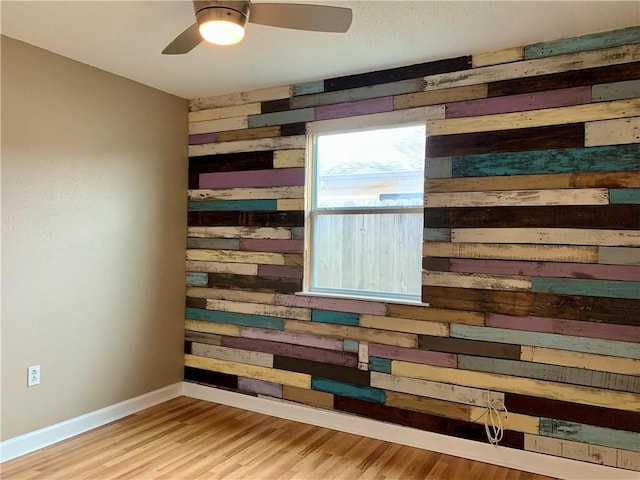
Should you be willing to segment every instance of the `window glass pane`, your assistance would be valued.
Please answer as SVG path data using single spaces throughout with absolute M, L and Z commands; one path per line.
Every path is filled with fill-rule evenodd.
M 423 206 L 424 161 L 425 153 L 425 125 L 410 126 L 345 133 L 320 135 L 316 137 L 315 166 L 316 175 L 315 208 L 331 208 L 344 209 L 358 207 L 388 207 Z
M 367 291 L 372 295 L 387 293 L 398 296 L 409 295 L 419 299 L 421 284 L 421 256 L 423 215 L 418 213 L 388 214 L 369 214 L 345 214 L 325 215 L 319 214 L 314 217 L 314 248 L 312 272 L 312 289 L 334 289 Z

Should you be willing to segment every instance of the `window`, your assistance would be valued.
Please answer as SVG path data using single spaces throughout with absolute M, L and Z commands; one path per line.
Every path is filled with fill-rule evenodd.
M 419 302 L 421 295 L 421 264 L 422 258 L 425 124 L 404 126 L 380 128 L 344 133 L 320 133 L 312 136 L 308 189 L 309 205 L 307 228 L 308 250 L 305 277 L 306 292 L 366 298 L 411 301 Z

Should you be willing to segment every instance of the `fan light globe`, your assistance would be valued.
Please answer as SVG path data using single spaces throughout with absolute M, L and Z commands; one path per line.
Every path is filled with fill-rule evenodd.
M 213 21 L 207 21 L 199 25 L 199 31 L 204 40 L 217 45 L 232 45 L 238 43 L 243 39 L 245 32 L 243 27 L 233 22 L 222 20 L 215 20 Z

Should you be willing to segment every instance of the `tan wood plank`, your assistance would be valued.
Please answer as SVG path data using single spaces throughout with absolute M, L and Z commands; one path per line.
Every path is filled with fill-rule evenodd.
M 539 453 L 555 455 L 582 461 L 601 464 L 613 467 L 618 467 L 618 450 L 613 448 L 553 438 L 530 434 L 525 434 L 524 439 L 524 444 L 525 450 Z
M 190 135 L 217 132 L 236 130 L 247 129 L 248 127 L 248 118 L 246 115 L 241 117 L 223 118 L 221 119 L 190 123 L 188 129 Z
M 311 321 L 311 309 L 297 307 L 279 306 L 268 304 L 231 301 L 219 299 L 207 299 L 206 306 L 208 310 L 215 310 L 247 314 L 269 316 L 293 319 Z
M 640 143 L 640 117 L 618 119 L 590 122 L 586 123 L 585 128 L 585 146 L 595 146 L 625 144 Z
M 241 238 L 268 239 L 292 239 L 291 229 L 279 227 L 266 227 L 262 228 L 250 227 L 201 227 L 189 226 L 187 229 L 187 236 L 199 238 L 230 238 L 228 239 Z
M 472 66 L 475 68 L 493 65 L 508 63 L 522 60 L 524 57 L 524 47 L 513 47 L 504 49 L 472 55 Z
M 189 108 L 191 112 L 222 107 L 226 107 L 273 100 L 288 98 L 293 96 L 293 86 L 280 86 L 245 92 L 228 94 L 210 97 L 189 100 Z
M 640 246 L 640 232 L 629 230 L 608 230 L 561 228 L 492 228 L 488 229 L 478 228 L 451 229 L 451 242 L 480 243 L 542 244 L 579 245 L 624 246 Z
M 305 149 L 296 149 L 294 150 L 281 150 L 274 152 L 273 167 L 276 168 L 299 168 L 305 166 Z
M 484 325 L 484 314 L 477 312 L 458 310 L 450 310 L 437 308 L 433 308 L 426 306 L 416 306 L 397 304 L 388 304 L 388 316 L 416 320 L 443 323 L 453 323 L 480 326 Z
M 189 320 L 185 320 L 185 329 L 188 330 L 199 332 L 238 337 L 241 336 L 241 327 L 239 326 L 227 324 L 220 324 L 212 322 Z
M 422 285 L 462 288 L 487 289 L 497 290 L 520 291 L 531 291 L 532 286 L 530 277 L 503 275 L 496 275 L 465 273 L 428 271 L 423 271 L 422 276 Z
M 262 252 L 254 252 L 230 250 L 191 249 L 187 249 L 186 254 L 187 260 L 209 261 L 231 263 L 245 263 L 266 264 L 285 265 L 285 254 Z
M 539 261 L 548 261 L 590 263 L 598 263 L 598 247 L 586 246 L 540 245 L 499 244 L 473 243 L 425 242 L 423 246 L 423 256 L 493 259 Z
M 284 385 L 282 392 L 283 399 L 328 409 L 333 409 L 334 398 L 333 394 Z
M 414 93 L 394 96 L 394 110 L 406 109 L 432 105 L 438 105 L 453 102 L 477 99 L 487 97 L 488 86 L 486 85 L 475 85 L 451 88 L 434 91 Z
M 285 149 L 297 149 L 304 148 L 305 144 L 305 135 L 295 135 L 297 136 L 243 140 L 227 142 L 203 144 L 201 145 L 189 145 L 188 150 L 188 156 L 198 156 L 229 153 L 237 153 L 255 151 L 265 151 Z
M 564 366 L 630 375 L 640 375 L 640 360 L 629 358 L 615 357 L 603 355 L 577 352 L 547 348 L 543 347 L 527 346 L 521 346 L 521 360 L 539 363 Z
M 273 368 L 273 355 L 266 353 L 249 351 L 201 343 L 193 342 L 191 346 L 191 354 L 209 358 L 259 366 Z
M 280 186 L 276 187 L 250 188 L 212 189 L 204 189 L 188 190 L 188 199 L 193 201 L 208 200 L 228 200 L 251 199 L 300 199 L 304 198 L 304 187 L 300 186 Z
M 269 304 L 275 304 L 276 294 L 274 293 L 255 292 L 239 290 L 233 290 L 197 287 L 187 287 L 186 296 L 191 297 L 198 298 L 217 299 L 242 302 Z
M 359 318 L 359 325 L 363 327 L 375 329 L 436 336 L 441 336 L 445 337 L 449 335 L 449 326 L 445 323 L 417 320 L 413 320 L 402 318 L 362 314 Z
M 609 201 L 609 193 L 607 188 L 598 188 L 594 189 L 574 189 L 524 190 L 473 192 L 449 193 L 426 193 L 425 198 L 425 208 L 450 207 L 472 207 L 495 206 L 532 206 L 565 205 L 607 205 Z
M 304 198 L 293 198 L 289 199 L 277 199 L 277 211 L 303 211 L 305 208 L 305 203 Z
M 193 272 L 218 273 L 226 273 L 242 275 L 248 275 L 255 276 L 258 272 L 258 268 L 257 264 L 230 263 L 210 261 L 196 261 L 186 260 L 186 272 Z
M 189 112 L 188 121 L 191 122 L 196 122 L 226 118 L 243 116 L 257 114 L 261 113 L 261 103 L 251 103 L 249 104 L 227 107 L 215 108 L 197 111 L 195 112 Z
M 256 139 L 281 136 L 281 126 L 268 126 L 266 127 L 262 127 L 224 131 L 218 131 L 216 139 L 217 142 L 227 142 L 243 140 Z

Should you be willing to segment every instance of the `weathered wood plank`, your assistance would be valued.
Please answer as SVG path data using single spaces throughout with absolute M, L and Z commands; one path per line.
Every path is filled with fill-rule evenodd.
M 293 293 L 302 290 L 302 280 L 294 278 L 281 278 L 271 277 L 249 276 L 226 274 L 210 273 L 208 287 L 213 288 L 232 290 L 249 290 L 255 292 L 278 293 Z
M 283 295 L 278 295 L 275 302 L 279 305 L 294 306 L 343 312 L 349 312 L 376 315 L 387 315 L 387 307 L 384 303 L 355 300 L 309 296 Z
M 195 286 L 202 286 L 206 287 L 208 284 L 208 276 L 206 273 L 229 273 L 239 275 L 257 275 L 258 269 L 258 265 L 254 264 L 217 262 L 205 261 L 189 261 L 186 262 L 186 267 L 187 271 L 198 272 L 205 272 L 206 279 L 202 281 L 199 285 L 192 285 Z
M 394 317 L 370 315 L 360 315 L 359 325 L 363 327 L 384 330 L 437 336 L 441 336 L 445 337 L 449 335 L 449 328 L 446 323 L 409 319 Z
M 188 130 L 190 135 L 225 131 L 240 130 L 249 128 L 248 120 L 248 116 L 240 116 L 242 117 L 223 118 L 216 120 L 212 120 L 189 123 Z
M 208 276 L 205 274 L 191 272 L 187 271 L 186 276 L 186 283 L 187 287 L 194 286 L 206 286 L 208 281 Z
M 290 278 L 303 279 L 303 267 L 299 266 L 279 265 L 258 265 L 258 275 L 264 277 L 271 277 Z
M 187 260 L 209 261 L 231 263 L 248 263 L 285 265 L 285 258 L 284 254 L 274 253 L 225 250 L 192 249 L 186 251 L 186 256 Z
M 385 358 L 397 360 L 402 360 L 410 362 L 444 366 L 455 367 L 457 363 L 457 357 L 453 354 L 441 352 L 437 352 L 408 348 L 371 343 L 368 346 L 369 355 L 381 358 Z
M 453 156 L 511 152 L 520 152 L 536 150 L 563 149 L 584 147 L 585 130 L 583 122 L 565 125 L 555 125 L 538 127 L 469 133 L 449 135 L 431 135 L 426 138 L 426 156 L 432 158 Z M 428 128 L 426 133 L 430 135 Z
M 324 91 L 324 79 L 319 81 L 313 81 L 296 84 L 293 87 L 293 96 L 307 95 L 309 94 L 320 93 Z
M 423 228 L 423 241 L 451 241 L 451 229 L 443 229 Z
M 384 403 L 385 395 L 385 391 L 362 385 L 355 385 L 330 379 L 319 377 L 313 377 L 311 383 L 312 389 L 314 390 L 352 398 L 360 399 L 365 401 L 377 403 Z
M 428 302 L 434 307 L 448 309 L 468 311 L 475 311 L 477 315 L 483 315 L 478 312 L 490 312 L 521 316 L 529 315 L 533 307 L 534 298 L 531 292 L 521 292 L 475 289 L 444 287 L 422 286 L 422 298 L 424 302 Z
M 497 314 L 486 314 L 486 326 L 508 329 L 561 334 L 573 336 L 613 340 L 640 343 L 640 327 L 630 325 L 620 325 L 552 318 L 528 316 L 520 317 Z
M 520 359 L 521 355 L 521 350 L 519 345 L 515 345 L 493 342 L 476 341 L 454 338 L 445 338 L 421 335 L 419 337 L 419 348 L 432 351 L 481 356 L 485 356 L 495 358 L 502 358 L 516 360 Z
M 640 305 L 640 301 L 631 299 L 616 298 L 562 295 L 546 293 L 536 293 L 532 295 L 534 301 L 530 312 L 524 315 L 530 315 L 542 317 L 550 317 L 628 325 L 638 325 L 637 312 Z M 499 314 L 508 312 L 495 312 Z
M 346 352 L 350 352 L 358 354 L 359 352 L 359 342 L 355 340 L 348 339 L 344 339 L 343 342 L 343 350 Z
M 585 462 L 594 463 L 613 467 L 617 467 L 617 450 L 612 448 L 589 444 L 558 439 L 530 434 L 525 434 L 525 450 L 544 454 L 553 455 Z
M 236 93 L 204 98 L 193 99 L 189 101 L 189 108 L 191 112 L 208 109 L 233 106 L 279 99 L 291 97 L 293 94 L 293 86 L 279 86 L 246 92 Z
M 425 178 L 452 178 L 452 159 L 449 157 L 445 158 L 427 158 L 425 162 Z
M 471 228 L 467 229 L 451 229 L 451 242 L 476 243 L 549 244 L 578 245 L 619 246 L 640 246 L 640 231 L 617 230 L 585 229 L 564 229 L 504 228 L 494 229 Z
M 504 392 L 518 393 L 585 404 L 600 406 L 634 412 L 640 411 L 640 396 L 632 393 L 615 391 L 605 391 L 588 387 L 584 387 L 532 379 L 514 377 L 506 375 L 479 372 L 435 366 L 415 364 L 399 361 L 392 361 L 392 374 L 398 376 L 416 378 L 433 381 L 447 382 L 453 384 Z
M 613 188 L 609 190 L 610 203 L 615 204 L 627 204 L 640 205 L 640 188 L 625 188 L 623 189 Z
M 477 389 L 443 383 L 403 377 L 376 372 L 371 372 L 371 385 L 381 389 L 415 395 L 421 397 L 426 397 L 424 403 L 434 406 L 442 406 L 441 402 L 430 402 L 431 399 L 443 400 L 460 404 L 469 405 L 486 406 L 491 402 L 503 402 L 504 394 L 497 392 L 489 392 Z M 443 411 L 439 409 L 435 411 L 430 411 L 425 413 L 441 415 Z M 452 407 L 469 412 L 461 405 L 452 405 Z M 398 400 L 407 397 L 397 396 L 389 397 Z M 395 404 L 399 407 L 407 409 L 407 404 L 403 406 Z
M 185 381 L 226 388 L 229 389 L 237 389 L 238 378 L 237 375 L 231 375 L 197 368 L 185 367 L 184 370 L 184 377 Z
M 590 122 L 585 124 L 585 146 L 592 146 L 611 145 L 640 143 L 640 117 L 626 118 L 619 119 Z
M 358 359 L 355 354 L 340 351 L 324 349 L 302 345 L 298 345 L 291 343 L 277 342 L 251 338 L 223 337 L 221 340 L 222 345 L 227 347 L 244 350 L 262 352 L 283 357 L 311 360 L 336 365 L 340 365 L 353 368 L 357 367 Z
M 189 135 L 188 140 L 188 145 L 197 145 L 210 143 L 214 143 L 218 141 L 218 132 L 208 133 L 192 135 Z
M 477 54 L 474 54 L 472 58 L 472 64 L 473 68 L 476 68 L 493 65 L 508 63 L 521 60 L 524 58 L 524 47 L 512 47 L 499 50 Z
M 446 104 L 446 118 L 455 118 L 468 117 L 544 109 L 590 103 L 592 95 L 591 87 L 585 86 L 539 92 L 514 95 L 502 97 L 496 97 L 450 103 Z
M 388 316 L 414 320 L 444 323 L 453 323 L 473 325 L 484 325 L 484 315 L 480 313 L 472 311 L 449 310 L 438 308 L 434 308 L 427 306 L 416 306 L 397 304 L 388 304 Z
M 309 375 L 293 372 L 283 371 L 271 368 L 242 364 L 240 363 L 195 356 L 186 354 L 185 357 L 185 366 L 190 367 L 213 371 L 271 382 L 303 388 L 311 389 L 311 379 Z
M 292 239 L 291 229 L 287 228 L 261 228 L 239 227 L 228 226 L 224 227 L 205 227 L 187 226 L 187 233 L 188 237 L 206 238 L 222 238 L 226 239 L 247 238 L 274 239 Z
M 314 322 L 326 323 L 357 326 L 359 322 L 357 313 L 338 312 L 334 311 L 317 309 L 312 309 L 311 320 Z
M 296 109 L 279 112 L 267 113 L 256 115 L 252 115 L 248 117 L 248 128 L 254 128 L 287 124 L 312 121 L 314 120 L 314 109 L 310 108 L 306 108 L 304 109 Z
M 592 88 L 592 101 L 595 102 L 616 100 L 628 98 L 639 97 L 640 95 L 640 80 L 628 80 L 624 81 L 595 85 Z
M 525 47 L 524 52 L 524 59 L 542 58 L 614 47 L 636 43 L 640 43 L 640 27 L 634 26 L 624 29 L 595 33 L 569 38 L 533 44 Z
M 188 202 L 188 211 L 193 212 L 222 211 L 277 211 L 277 200 L 220 200 L 218 201 L 192 201 Z
M 188 199 L 193 201 L 216 200 L 269 199 L 288 199 L 295 198 L 297 199 L 304 198 L 304 187 L 300 186 L 279 186 L 275 187 L 253 188 L 206 189 L 188 190 Z
M 322 408 L 332 409 L 334 400 L 333 394 L 311 390 L 298 388 L 285 385 L 282 389 L 282 397 L 283 399 Z
M 259 395 L 264 395 L 277 398 L 282 398 L 282 392 L 283 386 L 279 384 L 249 378 L 239 377 L 238 380 L 238 390 L 249 393 Z
M 189 320 L 195 320 L 234 325 L 279 330 L 283 330 L 285 321 L 281 318 L 262 315 L 245 314 L 239 313 L 186 308 L 185 317 Z M 208 332 L 211 333 L 218 333 L 216 332 Z
M 581 122 L 589 122 L 632 117 L 640 115 L 640 98 L 636 99 L 628 99 L 582 105 L 576 105 L 553 108 L 547 108 L 531 111 L 482 115 L 481 119 L 475 117 L 451 118 L 427 121 L 427 130 L 432 135 L 447 135 L 513 129 L 532 128 L 553 125 L 571 124 Z
M 220 346 L 199 343 L 193 342 L 191 349 L 191 354 L 220 360 L 224 360 L 246 364 L 273 368 L 273 355 L 260 352 L 254 352 Z
M 252 228 L 269 227 L 299 227 L 304 225 L 304 212 L 300 211 L 279 211 L 275 212 L 237 211 L 215 211 L 211 212 L 188 212 L 188 222 L 189 226 L 198 227 L 215 227 L 230 226 L 234 227 L 239 226 L 242 228 L 248 227 Z
M 216 154 L 222 154 L 246 152 L 257 151 L 266 151 L 286 149 L 297 149 L 304 148 L 305 144 L 305 135 L 295 135 L 293 136 L 288 136 L 259 139 L 240 140 L 227 142 L 196 145 L 190 145 L 188 149 L 188 156 L 193 157 Z
M 636 248 L 620 247 L 599 247 L 598 262 L 602 264 L 621 265 L 640 265 L 640 249 Z
M 374 98 L 363 100 L 351 101 L 329 105 L 324 105 L 315 107 L 315 115 L 314 120 L 319 121 L 356 116 L 389 112 L 393 110 L 393 99 L 390 95 L 385 97 Z
M 607 447 L 624 449 L 638 452 L 640 449 L 640 436 L 636 433 L 595 426 L 573 422 L 569 422 L 555 419 L 540 418 L 540 435 L 545 436 L 593 444 Z
M 239 249 L 239 239 L 211 238 L 187 238 L 187 248 L 190 249 L 200 248 L 217 249 L 226 249 L 235 250 Z
M 520 276 L 500 275 L 493 275 L 470 273 L 442 272 L 422 272 L 422 285 L 449 287 L 472 288 L 517 291 L 531 291 L 532 281 L 530 278 Z
M 423 248 L 423 256 L 467 258 L 536 261 L 548 261 L 598 263 L 598 248 L 589 246 L 541 245 L 497 244 L 477 243 L 425 242 Z
M 426 85 L 424 90 L 432 90 L 500 81 L 519 78 L 536 76 L 572 70 L 578 70 L 625 63 L 636 61 L 640 58 L 640 48 L 635 44 L 606 49 L 562 55 L 554 57 L 529 60 L 498 65 L 475 68 L 471 70 L 432 75 L 424 78 Z
M 303 198 L 299 199 L 278 199 L 276 204 L 277 210 L 282 211 L 304 211 L 305 207 L 305 202 Z
M 222 337 L 221 335 L 205 333 L 187 330 L 185 332 L 185 341 L 196 342 L 212 345 L 220 345 Z
M 532 291 L 559 294 L 617 298 L 640 299 L 640 283 L 612 280 L 582 279 L 559 279 L 543 277 L 534 277 L 532 280 Z
M 640 372 L 640 362 L 636 359 L 618 357 L 548 348 L 531 346 L 522 346 L 521 360 L 554 365 L 558 365 L 630 375 L 638 375 Z
M 294 98 L 291 101 L 292 108 L 316 107 L 334 104 L 341 104 L 347 102 L 356 102 L 364 100 L 404 94 L 421 91 L 424 86 L 422 79 L 418 78 L 395 82 L 387 83 L 350 89 L 321 93 Z M 320 119 L 317 115 L 315 119 Z
M 200 173 L 200 185 L 201 189 L 216 189 L 225 190 L 229 188 L 266 187 L 295 186 L 304 186 L 304 168 L 283 168 L 283 169 L 243 171 L 234 172 Z
M 347 383 L 355 385 L 369 386 L 369 372 L 363 371 L 356 368 L 347 367 L 339 365 L 331 365 L 326 363 L 297 358 L 274 356 L 274 368 L 283 370 L 309 374 L 314 378 L 319 377 Z
M 496 206 L 541 206 L 564 205 L 607 205 L 609 201 L 609 189 L 562 189 L 550 190 L 526 190 L 444 193 L 426 193 L 424 202 L 426 208 L 443 207 L 473 207 Z
M 302 320 L 311 320 L 311 310 L 302 308 L 292 307 L 281 307 L 276 305 L 231 301 L 219 299 L 207 299 L 205 307 L 209 310 L 217 310 L 227 312 L 231 312 L 255 315 L 260 315 L 284 318 L 288 318 Z
M 435 105 L 394 111 L 390 112 L 379 113 L 327 120 L 323 120 L 307 123 L 307 134 L 315 134 L 366 128 L 379 127 L 397 124 L 419 122 L 434 118 L 444 118 L 445 113 L 445 109 L 444 105 Z
M 501 96 L 535 92 L 564 88 L 602 84 L 636 79 L 640 78 L 639 68 L 640 62 L 632 62 L 608 66 L 567 71 L 550 74 L 519 78 L 502 81 L 492 82 L 487 85 L 489 97 Z
M 369 370 L 378 372 L 387 373 L 391 373 L 391 360 L 372 356 L 369 356 Z
M 292 320 L 285 320 L 285 332 L 317 335 L 335 338 L 344 338 L 369 342 L 413 348 L 417 347 L 418 342 L 417 335 L 412 334 L 377 330 L 359 327 L 296 321 Z
M 239 117 L 248 115 L 261 113 L 261 104 L 256 102 L 242 105 L 216 108 L 202 110 L 189 112 L 188 119 L 189 122 L 199 122 L 203 121 L 234 117 Z
M 300 334 L 267 329 L 262 329 L 246 327 L 241 329 L 241 334 L 243 338 L 247 338 L 295 345 L 312 347 L 321 349 L 343 351 L 343 341 L 336 338 L 329 338 L 316 335 L 312 335 L 305 333 Z
M 296 149 L 294 150 L 279 150 L 274 152 L 273 168 L 301 168 L 305 166 L 305 149 Z
M 217 172 L 241 170 L 258 170 L 271 169 L 273 166 L 273 151 L 263 151 L 261 152 L 244 152 L 216 155 L 208 155 L 189 158 L 189 174 L 210 173 Z M 199 188 L 197 186 L 189 188 Z
M 241 331 L 241 327 L 239 326 L 228 324 L 221 324 L 205 321 L 185 320 L 185 330 L 218 335 L 233 336 L 240 336 Z
M 413 93 L 402 95 L 398 95 L 394 97 L 394 110 L 398 110 L 426 106 L 444 104 L 454 102 L 484 98 L 487 96 L 487 85 L 471 85 L 473 86 L 457 87 L 434 91 Z
M 554 334 L 512 330 L 492 327 L 480 327 L 461 325 L 451 325 L 450 334 L 452 338 L 456 338 L 514 344 L 525 346 L 535 346 L 611 356 L 640 359 L 640 351 L 634 343 L 624 342 Z
M 617 450 L 617 467 L 619 468 L 637 471 L 640 471 L 640 454 L 637 452 L 632 452 L 625 450 Z
M 239 242 L 240 250 L 249 251 L 279 253 L 303 253 L 303 241 L 290 239 L 283 240 L 275 239 L 241 239 Z
M 216 299 L 252 303 L 271 304 L 275 304 L 275 294 L 271 293 L 251 292 L 236 290 L 230 290 L 211 288 L 187 288 L 186 296 L 190 297 L 208 299 Z
M 553 381 L 565 384 L 573 384 L 615 390 L 640 393 L 640 377 L 561 366 L 556 366 L 513 360 L 497 359 L 462 355 L 458 355 L 458 368 L 472 370 Z

